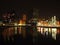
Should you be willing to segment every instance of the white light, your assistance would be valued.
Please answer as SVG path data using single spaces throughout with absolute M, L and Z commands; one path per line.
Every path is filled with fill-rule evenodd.
M 4 23 L 3 26 L 5 25 Z
M 43 28 L 41 28 L 41 34 L 43 34 Z
M 44 28 L 44 34 L 45 32 L 47 36 L 48 34 L 48 28 Z
M 52 38 L 56 40 L 56 36 L 57 30 L 56 28 L 52 28 Z

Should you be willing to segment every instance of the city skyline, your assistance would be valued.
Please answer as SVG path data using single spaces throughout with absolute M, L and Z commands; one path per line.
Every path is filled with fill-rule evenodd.
M 35 1 L 31 0 L 33 1 L 29 0 L 31 1 L 27 0 L 29 1 L 23 0 L 0 0 L 0 45 L 2 44 L 5 45 L 5 44 L 8 45 L 22 45 L 20 44 L 25 45 L 41 45 L 46 44 L 44 45 L 49 44 L 47 45 L 51 44 L 50 45 L 54 42 L 54 45 L 55 43 L 60 41 L 60 2 L 59 2 L 55 0 L 41 0 L 37 1 L 39 0 L 33 0 Z M 56 44 L 58 45 L 58 43 Z

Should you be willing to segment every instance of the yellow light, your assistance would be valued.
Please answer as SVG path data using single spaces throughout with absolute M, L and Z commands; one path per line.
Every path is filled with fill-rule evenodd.
M 17 25 L 21 25 L 23 24 L 19 24 Z
M 39 26 L 38 28 L 37 26 L 37 31 L 40 32 L 41 31 Z
M 26 24 L 17 24 L 20 26 L 26 26 Z
M 51 28 L 49 28 L 49 33 L 51 33 Z
M 39 22 L 38 21 L 37 26 L 41 26 L 41 23 Z

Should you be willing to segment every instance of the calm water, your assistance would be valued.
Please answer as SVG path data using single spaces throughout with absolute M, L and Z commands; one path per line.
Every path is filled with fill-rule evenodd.
M 17 44 L 21 44 L 24 45 L 22 44 L 35 45 L 41 44 L 45 44 L 49 43 L 47 44 L 53 43 L 51 41 L 55 42 L 60 40 L 60 28 L 46 28 L 36 27 L 38 28 L 32 27 L 0 27 L 0 43 L 3 44 L 9 44 L 7 45 L 11 44 L 9 45 L 13 44 L 13 45 Z

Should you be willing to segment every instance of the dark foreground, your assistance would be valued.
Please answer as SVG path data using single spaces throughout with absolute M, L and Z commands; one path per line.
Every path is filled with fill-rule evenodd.
M 53 45 L 51 44 L 55 45 L 59 45 L 58 44 L 60 41 L 52 39 L 53 38 L 48 38 L 43 36 L 39 37 L 41 36 L 35 37 L 34 38 L 30 35 L 29 35 L 24 38 L 20 35 L 16 36 L 18 35 L 16 35 L 12 37 L 9 37 L 9 41 L 7 37 L 5 41 L 2 36 L 1 38 L 0 36 L 0 45 Z

